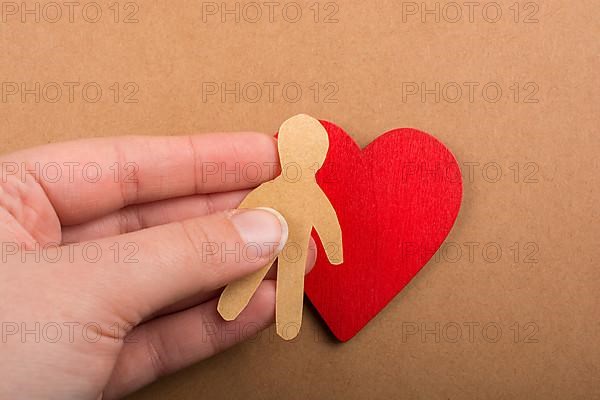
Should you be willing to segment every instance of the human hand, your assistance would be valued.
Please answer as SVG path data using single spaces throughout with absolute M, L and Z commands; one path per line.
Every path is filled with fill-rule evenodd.
M 261 268 L 286 239 L 287 225 L 274 214 L 264 210 L 232 211 L 252 188 L 280 173 L 275 140 L 258 132 L 170 137 L 133 137 L 93 139 L 49 145 L 1 156 L 2 176 L 0 183 L 0 239 L 4 270 L 0 285 L 0 319 L 2 323 L 0 398 L 53 399 L 116 399 L 154 380 L 214 354 L 268 326 L 273 321 L 275 298 L 273 276 L 269 275 L 236 321 L 223 321 L 215 311 L 220 288 L 234 280 Z M 309 251 L 307 270 L 315 263 L 314 242 Z

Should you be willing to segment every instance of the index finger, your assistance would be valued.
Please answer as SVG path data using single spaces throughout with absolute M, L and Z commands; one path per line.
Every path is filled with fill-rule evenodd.
M 43 188 L 63 225 L 79 224 L 117 210 L 128 205 L 196 194 L 228 191 L 251 188 L 275 177 L 279 172 L 279 162 L 275 139 L 263 133 L 246 132 L 242 133 L 213 133 L 185 136 L 146 137 L 140 136 L 89 139 L 46 145 L 13 153 L 0 157 L 2 178 L 32 179 Z

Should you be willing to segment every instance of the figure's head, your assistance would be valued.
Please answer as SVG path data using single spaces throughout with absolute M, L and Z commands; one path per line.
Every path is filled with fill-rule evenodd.
M 298 166 L 304 171 L 314 174 L 322 165 L 326 157 L 329 145 L 328 135 L 326 130 L 317 119 L 304 114 L 300 114 L 288 119 L 281 125 L 278 136 L 278 146 L 281 165 L 284 169 L 286 165 L 291 164 Z

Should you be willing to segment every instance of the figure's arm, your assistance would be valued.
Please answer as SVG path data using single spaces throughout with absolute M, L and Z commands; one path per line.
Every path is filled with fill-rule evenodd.
M 218 311 L 225 320 L 230 321 L 236 319 L 246 306 L 271 267 L 275 260 L 275 256 L 267 262 L 264 267 L 257 271 L 228 284 L 221 294 L 217 308 Z M 238 208 L 254 208 L 264 206 L 264 195 L 269 189 L 268 183 L 261 185 L 248 194 Z
M 268 193 L 269 186 L 272 182 L 267 182 L 266 184 L 264 183 L 259 186 L 251 191 L 244 199 L 238 207 L 239 208 L 250 208 L 265 207 L 264 200 L 265 193 Z
M 335 210 L 326 196 L 323 192 L 319 190 L 320 198 L 318 209 L 315 215 L 314 227 L 321 240 L 328 259 L 331 264 L 338 265 L 343 263 L 343 255 L 342 234 L 340 225 Z

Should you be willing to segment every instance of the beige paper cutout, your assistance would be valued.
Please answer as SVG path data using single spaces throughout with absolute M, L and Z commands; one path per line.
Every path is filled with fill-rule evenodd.
M 328 134 L 319 121 L 307 115 L 299 114 L 285 121 L 280 128 L 278 138 L 278 145 L 282 174 L 273 180 L 261 185 L 250 193 L 241 204 L 239 208 L 251 208 L 268 207 L 276 210 L 283 215 L 287 222 L 289 231 L 288 241 L 279 255 L 276 292 L 276 325 L 278 335 L 287 341 L 297 337 L 302 322 L 304 279 L 305 266 L 310 235 L 313 226 L 321 239 L 327 256 L 331 263 L 337 265 L 343 263 L 342 234 L 335 210 L 324 193 L 316 182 L 315 174 L 324 162 L 329 146 Z M 228 285 L 220 297 L 217 309 L 221 316 L 228 321 L 234 320 L 246 306 L 277 257 L 275 257 L 260 270 Z

